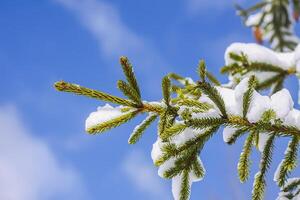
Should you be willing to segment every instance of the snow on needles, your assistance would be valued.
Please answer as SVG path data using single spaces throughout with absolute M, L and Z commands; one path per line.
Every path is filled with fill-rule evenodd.
M 293 109 L 294 103 L 288 90 L 283 89 L 270 96 L 266 96 L 262 95 L 256 91 L 253 92 L 247 113 L 245 117 L 250 123 L 255 123 L 259 122 L 267 111 L 272 111 L 276 117 L 268 122 L 275 123 L 275 119 L 280 120 L 285 125 L 292 126 L 300 128 L 300 110 Z M 227 66 L 237 61 L 230 58 L 229 54 L 232 52 L 238 54 L 244 53 L 250 62 L 260 62 L 269 64 L 280 67 L 286 71 L 293 67 L 297 67 L 298 73 L 300 73 L 300 47 L 297 48 L 295 52 L 287 53 L 277 53 L 265 47 L 255 44 L 250 44 L 234 43 L 227 48 L 225 55 L 225 61 Z M 231 89 L 220 86 L 214 86 L 219 93 L 224 101 L 226 111 L 229 116 L 238 116 L 243 117 L 243 103 L 245 94 L 249 88 L 249 75 L 244 77 L 240 77 L 241 79 L 234 89 Z M 164 147 L 171 144 L 176 147 L 180 147 L 204 133 L 208 128 L 199 129 L 195 130 L 187 126 L 185 129 L 171 137 L 167 142 L 163 141 L 158 137 L 152 148 L 151 157 L 156 165 L 164 156 Z M 123 114 L 122 107 L 113 107 L 107 104 L 105 106 L 99 107 L 96 112 L 92 112 L 86 120 L 86 129 L 93 127 L 119 117 Z M 192 169 L 188 171 L 184 170 L 172 178 L 172 192 L 175 200 L 180 199 L 180 195 L 182 180 L 183 176 L 188 176 L 188 183 L 191 188 L 192 182 L 200 181 L 203 177 L 196 177 Z M 192 113 L 191 119 L 212 118 L 221 118 L 222 114 L 216 105 L 204 94 L 198 100 L 213 105 L 208 111 Z M 172 156 L 159 166 L 158 175 L 164 177 L 167 171 L 175 166 L 178 157 Z M 235 133 L 237 128 L 228 126 L 223 129 L 223 138 L 225 142 L 229 142 L 232 137 Z M 262 152 L 269 137 L 268 133 L 259 133 L 258 145 L 258 149 Z M 182 111 L 188 108 L 181 108 L 178 119 L 176 119 L 175 124 L 184 124 L 184 119 L 180 118 Z M 259 79 L 265 79 L 270 76 L 258 72 Z M 197 162 L 201 167 L 204 171 L 199 155 Z M 150 102 L 153 104 L 163 105 L 158 102 Z M 192 82 L 190 78 L 186 80 Z
M 250 123 L 255 123 L 261 120 L 264 113 L 271 110 L 275 113 L 277 119 L 281 120 L 283 124 L 300 128 L 300 110 L 293 109 L 294 103 L 288 90 L 283 89 L 270 96 L 264 96 L 255 91 L 253 93 L 252 100 L 250 104 L 248 113 L 246 117 Z M 216 88 L 222 97 L 224 101 L 227 112 L 231 115 L 242 116 L 243 102 L 243 97 L 246 91 L 248 90 L 249 78 L 244 78 L 234 89 L 230 89 L 221 87 L 216 87 Z M 190 128 L 187 128 L 178 134 L 172 137 L 169 142 L 173 143 L 178 147 L 184 144 L 188 141 L 202 134 L 206 129 L 198 130 L 196 131 Z M 153 161 L 155 162 L 164 155 L 162 149 L 165 144 L 159 139 L 154 143 L 153 148 L 151 153 Z M 217 118 L 221 117 L 221 112 L 215 107 L 203 113 L 192 114 L 192 118 L 199 118 L 212 117 Z M 172 157 L 159 167 L 158 173 L 162 178 L 167 170 L 175 166 L 176 157 Z M 175 199 L 178 199 L 179 190 L 181 182 L 182 174 L 180 174 L 172 179 L 173 193 Z M 259 133 L 258 150 L 262 152 L 269 137 L 268 133 Z M 237 129 L 230 127 L 225 127 L 223 131 L 223 138 L 225 142 L 228 142 Z M 189 177 L 189 184 L 199 180 Z M 203 99 L 207 103 L 207 97 L 203 96 L 198 100 L 202 102 Z M 183 123 L 183 121 L 176 121 L 176 123 Z M 274 119 L 269 122 L 274 123 Z M 191 171 L 189 175 L 190 177 L 193 171 Z M 198 162 L 201 162 L 200 157 Z
M 261 120 L 262 116 L 265 112 L 269 110 L 273 110 L 276 114 L 276 118 L 281 120 L 287 125 L 296 126 L 296 127 L 300 126 L 298 123 L 300 122 L 300 111 L 293 109 L 294 103 L 290 94 L 288 90 L 283 89 L 270 96 L 264 96 L 255 91 L 253 93 L 252 100 L 246 117 L 250 123 L 255 123 Z M 242 111 L 243 99 L 243 94 L 247 91 L 249 78 L 245 78 L 237 85 L 235 89 L 218 90 L 221 94 L 225 102 L 226 108 L 228 110 L 233 114 L 241 116 Z M 228 142 L 232 135 L 234 134 L 235 130 L 234 128 L 226 127 L 223 132 L 223 138 L 225 142 Z M 268 135 L 264 133 L 260 133 L 259 138 L 259 142 L 258 147 L 260 151 L 263 151 L 266 142 L 268 138 Z M 234 93 L 234 99 L 232 97 Z M 230 101 L 229 103 L 225 101 Z
M 300 128 L 300 110 L 293 109 L 294 103 L 288 90 L 283 89 L 270 96 L 264 96 L 255 91 L 254 90 L 246 117 L 250 123 L 255 123 L 261 120 L 264 113 L 271 110 L 275 113 L 277 119 L 281 120 L 283 124 Z M 243 97 L 245 93 L 249 88 L 249 78 L 246 77 L 233 89 L 226 88 L 218 86 L 215 87 L 220 94 L 225 104 L 226 110 L 228 114 L 242 117 L 243 109 Z M 171 143 L 178 147 L 184 145 L 189 141 L 194 139 L 204 133 L 208 128 L 199 129 L 195 130 L 191 128 L 187 127 L 179 133 L 171 137 L 168 142 L 163 142 L 159 137 L 153 145 L 151 154 L 154 164 L 164 156 L 164 146 Z M 108 104 L 98 108 L 97 111 L 90 114 L 86 121 L 86 128 L 88 129 L 116 118 L 125 113 L 122 111 L 122 107 L 113 107 Z M 200 113 L 193 113 L 191 117 L 195 119 L 211 117 L 216 118 L 220 118 L 221 114 L 217 106 L 210 102 L 213 107 L 207 111 Z M 166 172 L 175 166 L 176 161 L 178 158 L 174 155 L 160 165 L 158 171 L 159 176 L 164 177 Z M 172 191 L 175 199 L 179 199 L 180 187 L 181 189 L 183 171 L 176 176 L 172 178 Z M 268 133 L 259 133 L 258 150 L 262 152 L 269 137 Z M 223 131 L 223 138 L 225 142 L 228 142 L 237 129 L 233 127 L 225 127 Z M 188 173 L 189 185 L 202 179 L 202 177 L 196 177 L 192 169 Z M 203 94 L 199 99 L 200 102 L 209 102 L 206 95 Z M 174 122 L 178 124 L 184 124 L 183 119 L 179 119 Z M 200 158 L 198 157 L 198 163 L 204 171 Z M 274 119 L 269 122 L 274 123 Z
M 108 104 L 105 104 L 105 105 L 101 107 L 101 106 L 98 107 L 96 112 L 92 112 L 86 120 L 86 130 L 87 130 L 92 127 L 97 125 L 108 121 L 118 117 L 122 115 L 123 114 L 121 111 L 121 107 L 113 107 Z
M 225 65 L 227 66 L 238 62 L 230 57 L 231 52 L 238 55 L 244 54 L 247 58 L 250 63 L 258 62 L 259 63 L 264 63 L 269 64 L 284 70 L 296 70 L 296 74 L 300 74 L 300 45 L 296 48 L 294 52 L 280 53 L 274 51 L 270 49 L 260 45 L 253 43 L 233 43 L 226 49 L 224 57 L 225 59 Z M 242 75 L 238 73 L 229 76 L 230 81 L 227 85 L 236 85 L 236 79 L 234 78 L 242 79 L 245 77 L 250 77 L 251 75 L 255 75 L 260 83 L 276 75 L 276 72 L 270 72 L 262 71 L 256 70 L 258 71 L 251 71 Z
M 230 53 L 234 53 L 239 55 L 243 52 L 251 62 L 260 62 L 269 64 L 274 65 L 286 70 L 293 66 L 295 66 L 295 54 L 294 52 L 284 53 L 279 53 L 272 50 L 261 45 L 260 45 L 253 43 L 234 43 L 227 47 L 227 48 L 225 52 L 225 64 L 228 65 L 234 63 L 235 61 L 231 59 L 229 55 Z
M 264 40 L 269 40 L 271 48 L 276 48 L 280 42 L 280 38 L 276 36 L 276 34 L 273 26 L 274 20 L 276 17 L 272 11 L 273 8 L 271 4 L 267 4 L 261 11 L 255 13 L 248 16 L 245 22 L 245 25 L 254 29 L 259 27 L 261 33 Z M 284 33 L 282 37 L 288 41 L 292 42 L 299 43 L 299 39 L 296 35 L 295 36 L 293 23 L 294 23 L 293 19 L 290 18 L 291 24 L 290 24 L 286 26 L 281 26 L 281 32 Z M 290 51 L 290 49 L 284 46 L 283 50 L 286 51 Z
M 283 191 L 279 193 L 279 195 L 276 200 L 298 200 L 300 199 L 300 193 L 297 193 L 298 190 L 299 192 L 300 186 L 298 185 L 295 187 L 294 187 L 292 191 L 283 192 L 285 191 Z M 281 189 L 283 189 L 288 186 L 291 185 L 292 185 L 300 181 L 300 179 L 298 178 L 289 178 L 286 182 L 284 187 Z M 289 197 L 292 196 L 293 196 L 292 199 Z
M 181 180 L 183 179 L 183 173 L 180 173 L 172 179 L 172 192 L 174 199 L 175 200 L 180 200 L 180 196 L 182 185 L 181 186 L 182 182 Z M 188 180 L 189 188 L 191 188 L 192 183 L 195 182 L 202 180 L 202 178 L 198 178 L 193 172 L 192 170 L 188 175 Z M 202 164 L 201 161 L 199 157 L 198 158 L 198 162 L 200 162 L 202 166 Z M 189 194 L 190 196 L 190 193 Z

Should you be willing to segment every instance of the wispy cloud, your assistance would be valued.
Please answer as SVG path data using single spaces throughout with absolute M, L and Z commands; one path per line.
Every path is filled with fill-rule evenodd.
M 144 84 L 150 92 L 158 93 L 160 84 L 157 84 L 157 88 L 153 89 L 153 82 L 160 82 L 160 78 L 158 79 L 155 77 L 159 77 L 171 71 L 166 61 L 162 58 L 161 53 L 150 40 L 127 26 L 120 16 L 119 10 L 117 8 L 107 1 L 97 0 L 53 0 L 72 12 L 78 18 L 81 23 L 93 36 L 97 40 L 102 53 L 106 59 L 115 60 L 124 55 L 128 56 L 132 61 L 138 71 L 144 75 Z M 149 76 L 149 74 L 153 74 L 153 76 Z
M 166 191 L 170 191 L 162 181 L 162 179 L 158 176 L 157 171 L 153 165 L 145 159 L 145 155 L 141 152 L 139 151 L 135 151 L 127 155 L 124 160 L 122 165 L 122 169 L 132 183 L 136 188 L 142 192 L 146 193 L 149 198 L 147 199 L 171 199 L 170 194 L 166 193 Z
M 56 157 L 47 144 L 32 135 L 24 126 L 16 108 L 10 105 L 11 106 L 0 106 L 0 199 L 21 200 L 60 199 L 86 199 L 86 194 L 78 173 L 72 168 L 61 163 Z
M 68 9 L 74 12 L 82 24 L 88 30 L 89 30 L 98 41 L 103 52 L 108 56 L 112 56 L 117 55 L 118 57 L 120 53 L 131 51 L 135 51 L 139 49 L 143 48 L 143 42 L 141 38 L 127 27 L 125 26 L 120 17 L 119 13 L 115 7 L 108 3 L 102 1 L 92 0 L 55 0 Z

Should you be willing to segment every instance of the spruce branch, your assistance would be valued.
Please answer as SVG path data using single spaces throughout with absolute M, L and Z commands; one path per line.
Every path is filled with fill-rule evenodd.
M 238 163 L 238 172 L 240 180 L 242 183 L 246 181 L 249 177 L 249 173 L 250 161 L 249 162 L 251 151 L 252 145 L 255 133 L 255 132 L 252 131 L 248 136 L 244 144 L 242 153 L 241 153 L 239 162 Z
M 176 116 L 171 111 L 171 109 L 168 109 L 164 111 L 160 116 L 159 122 L 158 125 L 158 135 L 161 137 L 159 138 L 164 138 L 165 132 L 168 128 L 172 126 L 174 122 Z
M 286 180 L 290 173 L 297 165 L 298 148 L 300 137 L 300 130 L 298 126 L 298 113 L 293 115 L 295 110 L 290 110 L 291 120 L 281 116 L 278 111 L 271 103 L 262 108 L 254 102 L 257 96 L 252 99 L 255 90 L 270 89 L 271 95 L 283 88 L 283 84 L 287 77 L 298 74 L 297 68 L 299 64 L 296 58 L 298 55 L 297 51 L 287 55 L 270 52 L 270 59 L 267 54 L 263 56 L 256 56 L 254 48 L 247 52 L 240 51 L 240 46 L 232 52 L 226 51 L 226 63 L 231 63 L 222 68 L 220 72 L 229 74 L 232 82 L 222 86 L 215 76 L 208 72 L 204 60 L 200 61 L 197 70 L 201 81 L 195 82 L 191 79 L 172 73 L 162 79 L 162 87 L 163 101 L 153 102 L 142 101 L 140 89 L 132 66 L 127 57 L 121 57 L 120 62 L 127 81 L 118 80 L 118 88 L 128 99 L 118 97 L 102 92 L 62 81 L 55 83 L 55 88 L 60 91 L 69 92 L 116 104 L 123 105 L 117 108 L 107 107 L 91 115 L 91 119 L 97 115 L 101 123 L 87 128 L 88 133 L 93 134 L 100 133 L 125 123 L 129 121 L 141 113 L 147 113 L 148 117 L 136 127 L 128 140 L 128 144 L 134 144 L 140 139 L 147 128 L 158 118 L 158 138 L 153 147 L 152 157 L 156 166 L 160 167 L 159 175 L 171 179 L 179 186 L 179 194 L 174 198 L 182 200 L 189 200 L 192 182 L 200 179 L 205 175 L 205 170 L 199 156 L 205 145 L 218 131 L 221 126 L 233 129 L 224 131 L 223 136 L 228 144 L 233 144 L 240 137 L 248 133 L 238 164 L 238 172 L 241 182 L 245 182 L 249 178 L 250 157 L 253 145 L 257 145 L 261 151 L 263 139 L 260 134 L 267 134 L 268 138 L 263 148 L 259 169 L 255 177 L 252 194 L 252 200 L 262 200 L 266 184 L 265 178 L 271 162 L 275 139 L 279 137 L 287 137 L 291 138 L 283 160 L 278 169 L 277 184 L 282 187 L 282 192 L 287 198 L 292 199 L 300 196 L 300 179 Z M 273 49 L 280 51 L 294 50 L 298 42 L 293 33 L 293 23 L 291 16 L 298 22 L 300 14 L 300 0 L 263 0 L 252 7 L 244 9 L 237 5 L 238 12 L 244 19 L 247 25 L 252 27 L 257 43 L 261 43 L 267 39 Z M 234 88 L 243 78 L 250 76 L 247 91 L 229 90 L 223 91 L 224 87 Z M 260 110 L 258 119 L 253 120 L 250 116 L 254 109 Z M 295 57 L 291 62 L 285 62 L 285 56 L 291 56 Z M 250 24 L 249 20 L 253 13 L 257 13 L 254 20 Z M 243 91 L 242 103 L 237 97 L 241 91 Z M 171 80 L 178 81 L 180 85 L 171 84 Z M 257 75 L 269 75 L 265 77 L 259 76 L 256 80 L 253 74 Z M 276 62 L 276 58 L 284 60 L 280 66 L 281 62 Z M 236 102 L 228 102 L 227 96 Z M 113 115 L 101 116 L 110 112 Z M 289 13 L 291 7 L 294 14 Z
M 152 112 L 157 114 L 160 115 L 164 113 L 166 109 L 163 106 L 155 104 L 144 102 L 143 101 L 142 110 L 144 112 Z
M 173 157 L 177 156 L 180 152 L 177 148 L 176 144 L 168 142 L 168 143 L 165 144 L 161 149 L 161 150 L 163 153 L 158 159 L 154 161 L 154 165 L 158 167 L 162 165 L 164 163 L 169 159 L 172 157 Z
M 199 161 L 198 155 L 201 151 L 205 144 L 217 131 L 219 127 L 212 127 L 208 129 L 205 132 L 194 138 L 189 140 L 184 144 L 180 146 L 177 148 L 173 148 L 171 152 L 174 155 L 166 154 L 158 161 L 161 164 L 165 162 L 172 157 L 176 158 L 174 166 L 170 168 L 164 172 L 164 177 L 167 178 L 172 178 L 176 176 L 186 170 L 190 171 L 194 170 L 193 173 L 197 176 L 201 177 L 204 176 L 205 171 L 202 165 Z M 168 148 L 169 150 L 172 148 Z M 198 165 L 198 167 L 195 166 Z
M 252 194 L 252 200 L 263 200 L 264 190 L 265 192 L 266 181 L 265 179 L 266 173 L 269 168 L 271 163 L 273 150 L 274 146 L 274 141 L 276 137 L 276 135 L 274 134 L 272 134 L 267 141 L 263 150 L 261 159 L 260 164 L 260 170 L 255 176 L 255 177 Z
M 220 126 L 212 126 L 207 129 L 201 134 L 195 138 L 189 140 L 179 147 L 178 149 L 180 152 L 191 147 L 193 147 L 190 149 L 198 149 L 196 150 L 201 151 L 203 148 L 206 142 L 216 133 Z
M 238 73 L 242 73 L 244 70 L 245 72 L 244 67 L 241 66 L 237 63 L 231 63 L 233 64 L 226 65 L 221 68 L 220 71 L 221 74 L 227 74 L 234 75 Z
M 134 107 L 135 105 L 134 103 L 128 100 L 118 97 L 102 92 L 84 87 L 81 86 L 77 84 L 74 84 L 63 81 L 59 81 L 54 84 L 54 87 L 59 91 L 74 93 L 74 94 L 81 95 L 100 100 L 113 103 L 122 105 L 127 106 Z
M 293 190 L 298 186 L 300 185 L 300 178 L 298 178 L 294 179 L 293 181 L 291 181 L 287 184 L 285 184 L 285 185 L 282 189 L 283 192 L 287 192 Z
M 211 107 L 212 109 L 212 105 L 209 105 L 211 104 L 205 102 L 201 102 L 197 100 L 184 98 L 177 102 L 179 106 L 195 107 L 195 108 L 199 109 L 204 112 L 204 111 L 208 111 Z
M 283 199 L 296 199 L 297 197 L 300 193 L 300 188 L 299 190 L 300 183 L 300 179 L 298 178 L 290 178 L 285 185 L 281 188 L 281 193 L 280 191 L 278 199 L 282 198 Z
M 133 70 L 132 66 L 127 57 L 122 56 L 120 59 L 120 62 L 124 73 L 126 77 L 127 81 L 129 84 L 135 91 L 138 97 L 141 98 L 141 95 L 139 87 Z
M 276 66 L 271 64 L 260 62 L 251 62 L 250 64 L 248 60 L 248 64 L 249 63 L 247 67 L 249 70 L 261 72 L 271 72 L 284 73 L 288 73 L 288 71 L 283 69 L 280 66 Z
M 220 86 L 221 84 L 217 78 L 211 73 L 207 71 L 206 74 L 207 77 L 210 82 L 217 86 Z
M 212 73 L 208 72 L 206 68 L 206 64 L 204 60 L 200 60 L 198 65 L 197 72 L 200 78 L 201 82 L 205 82 L 206 80 L 206 78 L 212 83 L 215 85 L 221 85 L 221 84 L 218 80 Z
M 185 78 L 175 73 L 169 73 L 168 76 L 169 78 L 177 81 L 183 81 Z
M 251 76 L 248 82 L 248 89 L 245 93 L 243 97 L 243 116 L 245 119 L 248 112 L 249 107 L 252 100 L 252 97 L 256 83 L 256 79 L 255 76 Z
M 187 141 L 183 144 L 177 147 L 176 145 L 170 143 L 164 146 L 162 150 L 165 153 L 156 161 L 155 165 L 158 166 L 162 165 L 165 162 L 172 157 L 177 157 L 180 155 L 190 156 L 192 152 L 193 153 L 199 153 L 202 149 L 207 141 L 216 133 L 219 127 L 213 127 L 209 128 L 203 133 L 194 138 Z
M 180 200 L 188 200 L 190 195 L 190 188 L 189 171 L 187 170 L 183 170 L 182 175 L 182 180 L 180 192 Z
M 255 89 L 258 90 L 271 89 L 271 94 L 273 94 L 278 91 L 283 87 L 284 80 L 288 77 L 296 74 L 295 66 L 291 66 L 287 69 L 283 69 L 281 66 L 277 66 L 270 64 L 262 62 L 254 61 L 250 62 L 243 52 L 241 54 L 237 54 L 232 52 L 229 52 L 229 56 L 234 62 L 228 65 L 221 68 L 221 73 L 225 74 L 229 74 L 233 76 L 242 77 L 249 76 L 254 73 L 254 74 L 259 73 L 270 73 L 274 74 L 271 77 L 261 81 L 257 81 Z
M 244 9 L 239 5 L 237 4 L 235 5 L 237 10 L 238 10 L 238 14 L 244 17 L 247 16 L 247 13 L 256 11 L 257 10 L 262 8 L 268 4 L 270 2 L 265 1 L 261 1 L 263 2 L 260 2 L 256 4 L 255 5 L 250 7 L 246 9 Z
M 165 104 L 169 106 L 170 105 L 171 95 L 171 82 L 169 78 L 167 77 L 169 76 L 165 76 L 162 81 L 162 87 L 164 102 L 167 103 Z
M 199 159 L 196 159 L 192 166 L 193 171 L 196 177 L 199 178 L 203 178 L 205 174 L 205 170 L 203 165 Z
M 126 96 L 131 100 L 139 105 L 139 106 L 142 105 L 142 102 L 139 95 L 135 89 L 130 86 L 130 85 L 125 82 L 121 80 L 119 80 L 117 84 L 119 89 L 121 90 L 119 91 L 122 91 L 125 96 Z
M 204 60 L 200 60 L 197 71 L 199 75 L 199 78 L 200 76 L 202 82 L 205 82 L 206 74 L 207 73 L 206 70 L 206 65 Z
M 166 140 L 175 135 L 179 134 L 185 130 L 187 128 L 185 124 L 177 123 L 172 126 L 166 129 L 160 136 L 162 140 Z
M 276 112 L 274 110 L 270 109 L 267 110 L 262 114 L 261 119 L 260 121 L 265 123 L 268 124 L 269 124 L 270 121 L 274 119 L 276 119 Z
M 271 89 L 271 94 L 273 94 L 279 91 L 283 88 L 284 81 L 287 76 L 283 76 L 277 80 L 277 84 L 276 82 L 273 87 Z
M 239 5 L 237 8 L 239 15 L 244 19 L 245 25 L 250 27 L 254 29 L 254 34 L 255 38 L 258 43 L 262 43 L 265 37 L 271 45 L 275 50 L 280 52 L 294 50 L 297 44 L 297 38 L 293 34 L 293 23 L 291 19 L 293 15 L 294 20 L 298 21 L 299 17 L 299 9 L 298 2 L 285 0 L 274 0 L 270 1 L 262 1 L 251 7 L 247 9 L 242 9 Z M 251 16 L 252 18 L 255 14 L 256 20 L 250 20 Z M 290 7 L 293 7 L 293 14 L 290 13 Z M 266 37 L 267 33 L 269 35 Z
M 298 137 L 295 137 L 295 135 L 289 143 L 285 154 L 285 155 L 284 159 L 279 166 L 278 177 L 278 178 L 276 177 L 278 185 L 281 187 L 284 186 L 284 185 L 289 174 L 292 170 L 296 168 L 297 164 L 297 157 L 298 153 L 299 141 Z
M 195 129 L 201 129 L 210 127 L 215 126 L 219 126 L 226 123 L 227 120 L 222 118 L 208 117 L 203 117 L 205 118 L 191 119 L 186 122 L 186 124 L 187 126 L 192 128 Z
M 227 114 L 226 112 L 225 105 L 224 101 L 219 93 L 216 88 L 212 87 L 209 83 L 205 82 L 200 82 L 199 85 L 199 87 L 203 93 L 207 95 L 215 104 L 218 108 L 222 114 L 223 117 L 226 118 L 227 118 Z
M 234 132 L 230 138 L 229 138 L 227 143 L 230 145 L 234 144 L 238 138 L 242 136 L 249 131 L 247 128 L 242 128 L 244 129 L 239 129 Z
M 243 53 L 245 52 L 241 52 L 241 54 L 237 54 L 233 52 L 229 52 L 229 56 L 231 59 L 236 61 L 239 62 L 243 63 L 246 67 L 247 66 L 249 65 L 247 55 Z
M 261 121 L 254 123 L 250 123 L 248 120 L 238 116 L 231 115 L 229 118 L 222 118 L 208 117 L 191 119 L 185 122 L 185 124 L 189 127 L 196 129 L 201 129 L 206 128 L 212 126 L 218 126 L 223 125 L 236 128 L 238 129 L 255 130 L 259 130 L 260 132 L 264 132 L 286 137 L 288 136 L 291 137 L 295 136 L 296 137 L 300 137 L 300 131 L 298 128 L 281 124 L 272 124 L 269 122 Z
M 255 88 L 258 90 L 262 90 L 270 87 L 275 84 L 276 84 L 276 87 L 274 88 L 281 88 L 286 75 L 281 73 L 279 74 L 278 74 L 258 84 L 259 85 Z M 274 92 L 278 89 L 274 90 L 272 91 Z
M 94 126 L 88 128 L 87 131 L 88 133 L 92 134 L 101 133 L 108 130 L 112 128 L 114 128 L 123 124 L 127 122 L 136 116 L 139 112 L 139 110 L 135 110 L 130 112 L 129 112 L 122 115 L 118 117 L 107 121 Z
M 149 114 L 149 116 L 139 125 L 134 129 L 132 134 L 131 134 L 129 139 L 128 142 L 130 144 L 134 144 L 138 142 L 138 141 L 141 137 L 145 130 L 154 122 L 157 117 L 157 115 L 153 114 Z
M 300 130 L 296 126 L 286 125 L 282 117 L 278 119 L 275 111 L 270 109 L 263 112 L 259 120 L 255 122 L 248 120 L 247 115 L 250 109 L 255 88 L 263 88 L 274 87 L 274 92 L 282 87 L 283 80 L 290 74 L 296 73 L 292 70 L 284 70 L 280 67 L 256 62 L 250 62 L 245 53 L 229 55 L 237 62 L 224 69 L 229 73 L 238 73 L 242 75 L 255 71 L 273 72 L 275 75 L 265 82 L 258 83 L 255 77 L 251 76 L 248 82 L 248 87 L 244 93 L 241 108 L 236 115 L 231 112 L 231 107 L 223 101 L 228 101 L 221 89 L 210 84 L 220 85 L 219 83 L 206 69 L 204 61 L 200 62 L 198 70 L 201 81 L 195 83 L 190 79 L 174 74 L 170 74 L 162 79 L 163 102 L 152 102 L 142 101 L 140 93 L 132 67 L 127 58 L 122 57 L 121 62 L 127 82 L 118 80 L 118 87 L 129 100 L 114 96 L 105 93 L 62 81 L 55 83 L 56 90 L 70 92 L 125 106 L 118 109 L 122 113 L 118 116 L 87 128 L 88 133 L 93 134 L 100 133 L 128 122 L 140 113 L 149 113 L 148 117 L 135 128 L 128 141 L 129 144 L 135 144 L 141 137 L 146 129 L 158 118 L 158 141 L 161 154 L 154 158 L 155 165 L 162 167 L 171 163 L 170 167 L 161 174 L 166 178 L 180 177 L 180 198 L 186 200 L 190 197 L 192 177 L 200 179 L 204 176 L 205 170 L 200 160 L 199 155 L 207 142 L 221 126 L 237 129 L 228 137 L 227 144 L 233 144 L 239 138 L 247 133 L 250 133 L 245 141 L 238 165 L 238 171 L 241 182 L 245 182 L 249 176 L 250 156 L 253 144 L 258 144 L 258 134 L 264 133 L 270 135 L 264 148 L 260 164 L 260 170 L 255 177 L 252 200 L 262 200 L 265 187 L 265 178 L 267 171 L 271 164 L 272 152 L 275 138 L 280 136 L 292 138 L 280 169 L 279 178 L 279 186 L 286 186 L 286 179 L 291 171 L 296 167 L 297 153 L 300 134 Z M 171 79 L 177 80 L 183 85 L 179 86 L 171 84 Z M 201 94 L 210 100 L 202 102 Z M 176 93 L 176 97 L 172 98 L 172 92 Z
M 292 137 L 294 136 L 299 137 L 300 135 L 300 130 L 295 127 L 281 124 L 272 124 L 268 122 L 261 121 L 254 123 L 250 123 L 249 121 L 238 116 L 230 116 L 230 118 L 226 120 L 225 120 L 224 124 L 225 124 L 228 126 L 239 128 L 243 128 L 254 129 L 258 130 L 261 132 L 263 132 L 275 134 L 279 136 L 281 136 L 288 137 L 286 136 Z
M 171 179 L 179 175 L 184 171 L 186 170 L 190 170 L 191 168 L 192 159 L 191 157 L 193 156 L 184 154 L 177 157 L 175 163 L 172 167 L 167 169 L 163 174 L 163 177 L 167 179 Z

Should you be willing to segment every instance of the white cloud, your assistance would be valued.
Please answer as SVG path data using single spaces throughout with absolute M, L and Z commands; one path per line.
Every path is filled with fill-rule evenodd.
M 75 170 L 60 163 L 48 146 L 47 144 L 31 135 L 25 128 L 15 107 L 13 106 L 0 106 L 0 199 L 15 200 L 25 200 L 56 199 L 60 198 L 65 199 L 72 199 L 74 200 L 85 199 L 85 193 L 78 174 Z
M 113 57 L 123 55 L 133 55 L 140 58 L 137 59 L 145 58 L 144 62 L 150 61 L 149 57 L 154 60 L 158 63 L 164 63 L 156 51 L 157 51 L 149 41 L 131 29 L 125 24 L 120 16 L 119 11 L 110 3 L 104 1 L 98 0 L 54 0 L 74 13 L 81 23 L 97 40 L 102 51 L 106 56 Z
M 134 65 L 136 70 L 137 70 L 144 75 L 144 84 L 147 90 L 155 94 L 160 93 L 159 89 L 161 79 L 154 78 L 167 74 L 170 70 L 166 61 L 162 58 L 161 53 L 152 42 L 127 26 L 125 22 L 122 19 L 117 8 L 107 1 L 97 0 L 53 0 L 72 12 L 77 17 L 81 23 L 94 37 L 97 41 L 103 55 L 110 60 L 116 61 L 122 55 L 128 56 Z M 158 83 L 157 88 L 153 89 L 153 84 L 154 82 Z M 153 76 L 149 76 L 149 74 L 153 74 Z
M 145 158 L 146 155 L 139 151 L 134 151 L 127 155 L 123 162 L 122 167 L 122 169 L 136 188 L 142 192 L 147 193 L 148 197 L 151 197 L 147 199 L 171 199 L 170 194 L 166 193 L 171 190 L 167 188 L 165 184 L 163 184 L 163 180 L 158 176 L 157 171 L 153 165 L 152 163 L 148 162 Z
M 141 38 L 134 33 L 128 28 L 124 25 L 121 19 L 117 10 L 111 5 L 107 3 L 101 1 L 93 0 L 55 0 L 64 6 L 74 12 L 81 22 L 94 36 L 98 40 L 100 44 L 101 48 L 106 55 L 115 55 L 119 56 L 119 53 L 125 51 L 132 49 L 136 50 L 142 48 L 143 43 Z

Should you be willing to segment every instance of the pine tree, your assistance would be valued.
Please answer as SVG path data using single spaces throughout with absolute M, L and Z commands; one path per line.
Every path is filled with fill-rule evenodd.
M 128 140 L 129 145 L 137 143 L 147 128 L 158 119 L 158 127 L 157 140 L 153 146 L 152 157 L 154 164 L 158 167 L 159 175 L 164 178 L 172 180 L 172 190 L 174 199 L 187 200 L 190 196 L 192 183 L 202 180 L 206 171 L 199 156 L 207 142 L 223 127 L 223 138 L 226 143 L 232 145 L 242 136 L 246 135 L 242 151 L 237 166 L 238 175 L 241 182 L 246 182 L 249 177 L 251 166 L 251 154 L 256 148 L 261 154 L 259 169 L 254 178 L 252 200 L 263 200 L 266 187 L 266 175 L 272 163 L 273 150 L 276 144 L 276 140 L 281 137 L 290 138 L 285 154 L 274 175 L 274 179 L 280 188 L 279 199 L 300 199 L 300 178 L 288 178 L 297 165 L 298 151 L 300 136 L 300 110 L 294 109 L 294 104 L 289 91 L 283 88 L 285 79 L 293 75 L 300 76 L 300 47 L 296 48 L 299 40 L 294 34 L 293 30 L 294 24 L 298 21 L 300 12 L 300 2 L 296 0 L 264 0 L 249 8 L 245 9 L 237 5 L 238 14 L 242 17 L 245 24 L 253 29 L 255 39 L 260 44 L 247 44 L 235 43 L 229 46 L 225 53 L 225 65 L 221 68 L 221 72 L 229 75 L 230 82 L 222 85 L 207 69 L 205 62 L 201 60 L 197 69 L 199 79 L 195 81 L 173 73 L 169 74 L 162 79 L 162 99 L 156 102 L 148 102 L 143 100 L 141 91 L 131 63 L 126 57 L 120 57 L 120 63 L 126 79 L 117 81 L 117 86 L 124 96 L 123 98 L 63 81 L 56 82 L 54 86 L 59 91 L 68 92 L 85 96 L 118 105 L 118 107 L 106 105 L 90 115 L 86 121 L 86 131 L 90 134 L 102 133 L 127 122 L 143 113 L 147 113 L 147 117 L 134 129 Z M 262 46 L 263 41 L 268 41 L 272 50 Z M 269 90 L 271 95 L 267 96 L 259 94 L 263 90 Z

